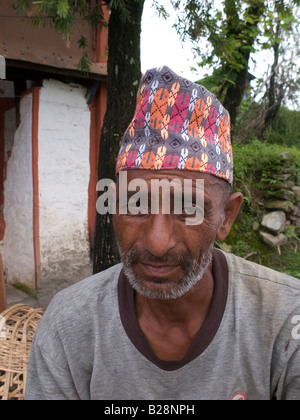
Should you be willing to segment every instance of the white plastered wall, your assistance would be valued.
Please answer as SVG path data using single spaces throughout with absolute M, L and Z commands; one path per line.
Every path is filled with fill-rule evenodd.
M 62 288 L 81 279 L 91 273 L 91 265 L 89 253 L 88 232 L 88 189 L 90 173 L 89 151 L 90 145 L 90 112 L 85 99 L 86 89 L 78 85 L 69 85 L 53 80 L 45 80 L 40 91 L 39 108 L 39 127 L 38 131 L 39 149 L 38 169 L 39 177 L 39 220 L 41 264 L 40 293 L 50 295 Z
M 24 284 L 31 289 L 34 289 L 35 281 L 35 268 L 33 244 L 33 195 L 32 172 L 32 95 L 31 93 L 24 96 L 20 102 L 20 124 L 15 133 L 11 155 L 7 163 L 7 174 L 4 186 L 4 210 L 5 232 L 2 250 L 6 280 L 11 283 L 20 283 Z
M 41 266 L 38 295 L 41 303 L 47 305 L 57 291 L 84 278 L 92 273 L 92 264 L 90 260 L 90 249 L 88 239 L 88 189 L 90 177 L 90 113 L 85 97 L 86 89 L 79 85 L 72 85 L 53 80 L 44 80 L 39 93 L 38 145 L 39 233 L 40 257 Z M 5 235 L 0 247 L 3 257 L 7 282 L 24 284 L 31 290 L 35 291 L 35 266 L 33 240 L 33 191 L 32 168 L 32 93 L 28 92 L 20 101 L 20 123 L 14 135 L 13 146 L 7 164 L 7 174 L 4 186 L 4 205 Z

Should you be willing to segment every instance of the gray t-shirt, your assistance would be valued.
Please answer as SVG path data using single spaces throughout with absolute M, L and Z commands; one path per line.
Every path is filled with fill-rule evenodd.
M 157 358 L 139 326 L 134 309 L 134 292 L 124 275 L 120 264 L 80 282 L 58 293 L 53 299 L 38 326 L 31 351 L 26 392 L 26 400 L 61 399 L 137 400 L 167 400 L 300 399 L 300 280 L 288 276 L 229 254 L 214 249 L 213 267 L 214 285 L 213 297 L 206 320 L 200 329 L 182 361 L 163 361 Z

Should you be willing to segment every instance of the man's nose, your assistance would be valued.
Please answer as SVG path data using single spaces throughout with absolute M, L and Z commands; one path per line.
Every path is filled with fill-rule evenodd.
M 177 242 L 175 237 L 176 233 L 175 231 L 174 222 L 172 219 L 172 215 L 166 214 L 155 214 L 150 217 L 147 222 L 145 233 L 144 242 L 149 251 L 154 255 L 158 257 L 162 257 L 165 253 L 175 247 Z

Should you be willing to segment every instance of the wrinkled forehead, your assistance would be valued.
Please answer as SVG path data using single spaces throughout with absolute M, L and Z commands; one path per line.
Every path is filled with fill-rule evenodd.
M 150 181 L 153 179 L 167 179 L 171 181 L 177 179 L 183 183 L 185 179 L 194 181 L 199 180 L 203 180 L 205 185 L 208 187 L 216 186 L 216 188 L 222 188 L 229 183 L 210 174 L 194 171 L 182 171 L 177 169 L 167 170 L 162 170 L 156 171 L 144 169 L 128 169 L 117 172 L 117 180 L 119 183 L 120 176 L 124 178 L 129 182 L 136 179 L 142 179 L 146 181 Z
M 222 201 L 227 201 L 231 188 L 230 184 L 226 181 L 218 178 L 210 174 L 192 171 L 170 170 L 162 170 L 158 171 L 135 169 L 121 170 L 117 175 L 117 185 L 120 185 L 120 180 L 123 188 L 127 188 L 129 184 L 132 186 L 137 186 L 141 185 L 141 181 L 146 182 L 150 188 L 152 181 L 167 181 L 170 185 L 170 187 L 174 187 L 179 184 L 182 187 L 190 187 L 193 189 L 197 188 L 199 191 L 203 191 L 204 194 L 212 197 L 212 200 L 217 202 Z

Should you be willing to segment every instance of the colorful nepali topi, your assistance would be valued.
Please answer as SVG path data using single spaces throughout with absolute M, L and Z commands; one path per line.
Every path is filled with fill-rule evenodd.
M 138 90 L 136 110 L 133 118 L 123 136 L 116 167 L 116 171 L 131 169 L 164 170 L 173 169 L 199 171 L 212 174 L 233 183 L 233 162 L 230 135 L 230 116 L 219 101 L 205 88 L 186 79 L 176 74 L 167 66 L 148 70 L 143 77 Z

